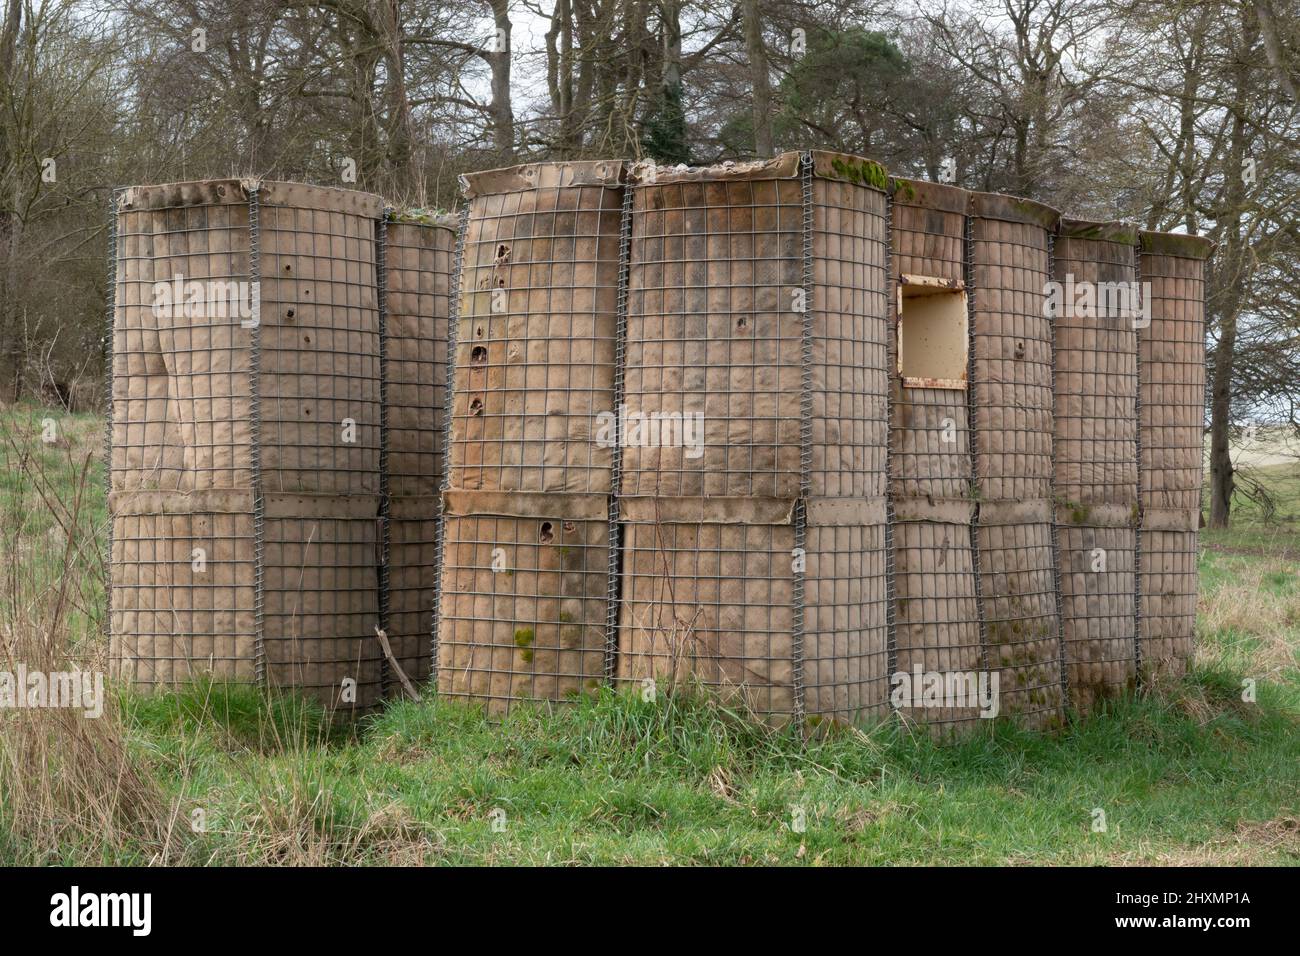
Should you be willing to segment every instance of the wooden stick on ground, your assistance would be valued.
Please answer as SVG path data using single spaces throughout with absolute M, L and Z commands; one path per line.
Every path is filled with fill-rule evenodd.
M 392 651 L 388 637 L 385 631 L 376 626 L 375 631 L 381 647 L 387 660 L 400 681 L 403 688 L 410 699 L 417 702 L 421 700 L 420 696 L 398 663 Z

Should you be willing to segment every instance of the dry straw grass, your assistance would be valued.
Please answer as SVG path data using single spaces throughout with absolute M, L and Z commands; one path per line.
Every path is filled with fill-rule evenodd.
M 10 419 L 0 425 L 0 456 L 7 466 L 0 504 L 0 548 L 3 552 L 3 597 L 0 601 L 0 670 L 51 673 L 77 670 L 106 673 L 105 647 L 94 632 L 103 614 L 100 604 L 106 567 L 93 506 L 93 453 L 74 450 L 76 436 L 64 436 L 45 444 L 38 428 L 24 427 Z M 80 708 L 20 708 L 0 710 L 0 808 L 11 832 L 0 832 L 0 850 L 18 862 L 37 864 L 55 860 L 73 846 L 83 859 L 111 862 L 122 845 L 138 846 L 152 863 L 174 863 L 182 853 L 183 842 L 177 810 L 129 747 L 117 702 L 106 689 L 103 715 L 88 719 Z

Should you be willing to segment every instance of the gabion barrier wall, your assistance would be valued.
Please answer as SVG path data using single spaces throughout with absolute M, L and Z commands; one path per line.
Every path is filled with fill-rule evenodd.
M 1059 302 L 1053 302 L 1056 333 L 1056 515 L 1060 554 L 1064 647 L 1073 706 L 1088 711 L 1101 700 L 1133 685 L 1136 677 L 1135 607 L 1137 527 L 1137 303 L 1124 293 L 1136 283 L 1136 231 L 1128 224 L 1062 220 L 1055 246 L 1054 278 L 1061 283 Z M 1085 291 L 1096 290 L 1090 302 Z
M 612 370 L 595 361 L 594 378 L 619 410 L 617 447 L 591 439 L 602 408 L 579 387 L 547 398 L 516 389 L 511 411 L 489 347 L 457 353 L 478 367 L 477 387 L 456 400 L 467 422 L 463 457 L 454 442 L 448 537 L 476 553 L 459 587 L 480 601 L 461 621 L 495 633 L 477 665 L 470 654 L 445 685 L 501 704 L 522 696 L 554 699 L 597 684 L 595 636 L 602 612 L 618 620 L 606 633 L 606 676 L 629 681 L 693 679 L 738 691 L 762 714 L 858 719 L 895 708 L 940 729 L 989 716 L 983 706 L 944 706 L 890 693 L 899 674 L 981 674 L 997 680 L 999 710 L 1034 726 L 1055 726 L 1077 682 L 1081 707 L 1132 685 L 1136 657 L 1136 342 L 1125 300 L 1120 315 L 1056 308 L 1061 285 L 1130 292 L 1135 238 L 1127 227 L 1066 221 L 1041 203 L 886 178 L 874 163 L 812 152 L 705 169 L 634 168 L 620 221 L 626 293 L 619 297 L 611 256 L 598 288 L 616 296 Z M 478 294 L 499 290 L 520 229 L 512 222 L 503 233 L 471 232 L 479 269 L 463 272 Z M 609 537 L 602 538 L 600 501 L 557 496 L 544 516 L 502 492 L 489 507 L 474 504 L 476 489 L 545 488 L 558 492 L 611 491 Z M 524 583 L 504 586 L 489 557 L 559 533 L 571 567 L 523 559 Z M 572 376 L 550 368 L 549 349 L 532 349 L 514 376 L 550 387 Z M 494 222 L 534 200 L 502 197 L 471 208 L 470 222 Z M 544 407 L 554 415 L 550 444 L 526 436 L 529 416 Z M 522 189 L 575 183 L 539 169 Z M 529 298 L 503 308 L 537 319 Z M 574 422 L 575 393 L 592 421 Z M 463 334 L 484 338 L 485 327 L 461 323 Z M 520 172 L 495 175 L 513 191 Z
M 623 452 L 619 499 L 624 538 L 617 675 L 622 680 L 671 682 L 687 678 L 732 691 L 743 688 L 746 703 L 761 714 L 851 719 L 884 713 L 887 697 L 885 505 L 887 311 L 885 302 L 886 176 L 873 162 L 829 153 L 786 153 L 770 161 L 679 172 L 646 166 L 634 169 L 624 401 L 629 418 L 660 422 L 657 440 L 629 440 Z M 680 435 L 664 436 L 670 423 L 682 423 Z
M 385 276 L 384 447 L 385 509 L 384 580 L 380 586 L 385 628 L 398 664 L 411 682 L 425 682 L 431 674 L 432 601 L 439 559 L 437 534 L 445 447 L 449 321 L 453 256 L 456 238 L 454 220 L 434 222 L 406 221 L 390 216 L 385 225 Z
M 1051 267 L 1052 236 L 1059 217 L 1054 208 L 998 194 L 972 193 L 968 229 L 968 281 L 973 332 L 969 397 L 973 422 L 973 484 L 977 497 L 974 536 L 985 653 L 983 666 L 999 671 L 1000 710 L 1033 726 L 1055 725 L 1062 718 L 1063 694 L 1052 502 L 1053 464 L 1053 326 L 1044 306 Z
M 1193 650 L 1197 593 L 1197 533 L 1202 495 L 1205 361 L 1204 299 L 1205 261 L 1212 247 L 1209 241 L 1196 237 L 1141 231 L 1138 273 L 1150 291 L 1150 321 L 1138 330 L 1140 409 L 1140 488 L 1141 524 L 1138 568 L 1140 605 L 1138 645 L 1143 673 L 1180 675 L 1184 672 Z
M 1148 676 L 1182 673 L 1193 649 L 1202 457 L 1205 240 L 1069 219 L 1030 201 L 896 179 L 859 157 L 813 152 L 699 170 L 597 162 L 521 166 L 468 176 L 461 227 L 385 214 L 376 196 L 290 184 L 234 180 L 121 190 L 115 201 L 110 464 L 112 649 L 115 670 L 145 686 L 200 674 L 305 688 L 333 706 L 370 707 L 394 682 L 373 631 L 386 630 L 403 673 L 502 713 L 518 700 L 565 701 L 607 682 L 704 682 L 779 720 L 859 721 L 897 712 L 941 732 L 991 716 L 986 702 L 944 696 L 975 674 L 995 687 L 993 710 L 1037 727 L 1056 726 L 1066 705 L 1085 711 Z M 933 699 L 915 680 L 959 678 Z
M 616 445 L 597 440 L 598 414 L 614 410 L 620 279 L 624 262 L 624 165 L 618 161 L 520 166 L 466 177 L 468 207 L 463 234 L 454 348 L 450 452 L 436 653 L 439 691 L 486 700 L 491 712 L 504 712 L 518 699 L 560 700 L 595 688 L 606 677 L 610 605 L 610 515 Z
M 987 655 L 982 633 L 972 526 L 975 514 L 970 409 L 968 405 L 969 331 L 958 323 L 955 343 L 946 343 L 954 354 L 950 368 L 918 371 L 945 371 L 946 375 L 916 375 L 907 380 L 894 368 L 891 377 L 890 492 L 893 514 L 896 664 L 893 671 L 907 674 L 985 671 Z M 951 322 L 965 318 L 968 307 L 966 240 L 969 193 L 956 187 L 898 180 L 894 183 L 891 231 L 891 299 L 894 309 L 895 344 L 906 357 L 907 349 L 899 330 L 907 325 L 909 308 L 935 297 L 950 298 Z M 899 713 L 938 727 L 979 719 L 975 707 L 912 706 L 912 697 L 905 697 Z M 922 341 L 923 349 L 938 344 Z
M 288 183 L 229 180 L 126 189 L 115 198 L 110 431 L 110 593 L 111 655 L 115 672 L 141 685 L 171 684 L 201 675 L 301 688 L 339 709 L 369 708 L 382 694 L 386 671 L 374 630 L 383 621 L 388 524 L 383 399 L 385 285 L 434 297 L 428 302 L 399 302 L 394 392 L 400 454 L 413 453 L 408 408 L 435 398 L 436 379 L 422 373 L 425 356 L 437 364 L 432 348 L 408 342 L 410 308 L 437 310 L 437 283 L 445 300 L 449 262 L 409 257 L 405 246 L 422 244 L 399 230 L 394 239 L 394 272 L 388 276 L 382 201 L 368 194 Z M 414 573 L 423 579 L 424 605 L 431 605 L 432 573 L 402 549 L 409 536 L 398 523 L 398 616 L 403 625 Z M 428 655 L 428 617 L 395 643 L 398 657 L 416 672 Z M 428 394 L 408 395 L 409 371 Z M 425 427 L 432 457 L 436 420 Z M 442 276 L 413 277 L 426 268 Z

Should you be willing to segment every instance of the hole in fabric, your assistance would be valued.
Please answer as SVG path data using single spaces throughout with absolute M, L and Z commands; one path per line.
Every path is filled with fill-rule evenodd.
M 553 541 L 553 526 L 551 522 L 543 522 L 540 527 L 539 536 L 540 543 L 549 543 Z

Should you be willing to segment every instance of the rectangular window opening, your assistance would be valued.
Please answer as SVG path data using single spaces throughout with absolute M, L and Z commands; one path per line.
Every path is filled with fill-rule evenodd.
M 965 390 L 967 382 L 969 337 L 968 332 L 967 295 L 963 282 L 926 276 L 902 275 L 898 288 L 897 364 L 904 387 L 933 388 Z

